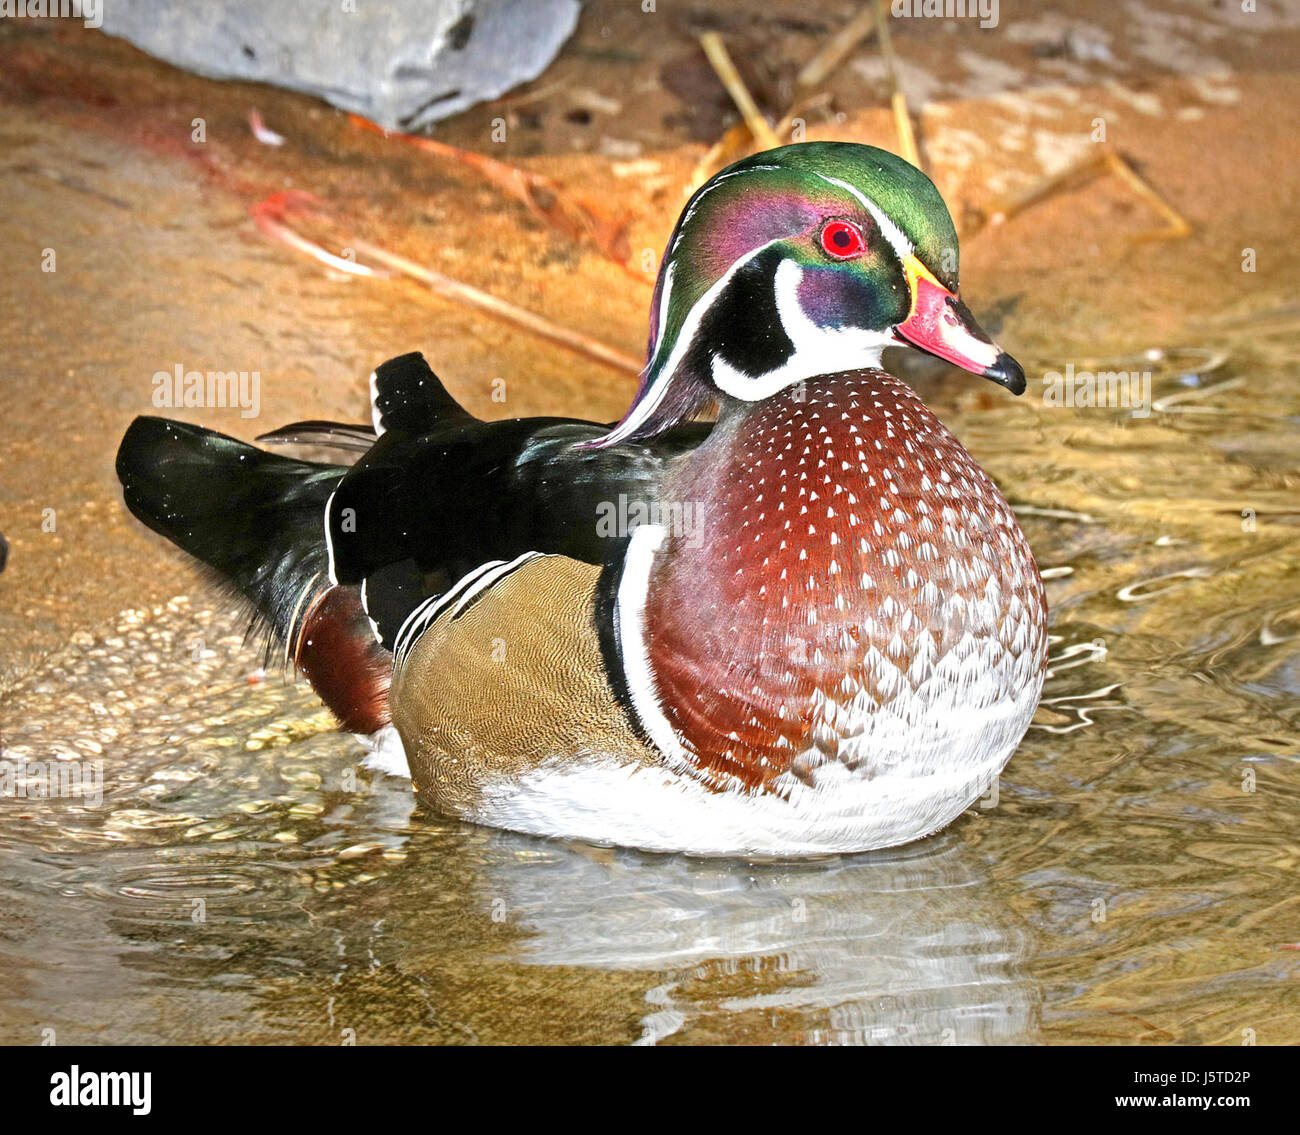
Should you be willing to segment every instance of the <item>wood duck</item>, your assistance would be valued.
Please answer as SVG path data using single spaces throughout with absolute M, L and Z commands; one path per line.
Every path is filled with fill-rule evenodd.
M 330 445 L 362 454 L 353 466 L 302 462 L 178 421 L 139 417 L 127 431 L 116 462 L 127 505 L 139 519 L 215 569 L 254 608 L 347 730 L 376 739 L 375 764 L 411 774 L 420 798 L 448 816 L 528 833 L 692 854 L 794 856 L 867 850 L 915 840 L 946 826 L 988 788 L 1021 740 L 1039 699 L 1046 663 L 1046 608 L 1040 574 L 1016 518 L 992 481 L 911 389 L 879 368 L 884 346 L 906 342 L 1021 394 L 1025 375 L 980 329 L 959 297 L 957 237 L 940 193 L 916 167 L 872 146 L 810 142 L 756 154 L 721 171 L 690 199 L 665 250 L 652 305 L 648 359 L 630 411 L 612 426 L 556 417 L 481 422 L 456 403 L 418 353 L 389 360 L 371 375 L 373 426 L 299 422 L 258 440 Z M 690 420 L 714 403 L 715 423 Z

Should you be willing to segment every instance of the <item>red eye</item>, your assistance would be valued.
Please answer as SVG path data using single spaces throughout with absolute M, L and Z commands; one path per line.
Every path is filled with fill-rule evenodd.
M 831 220 L 823 228 L 821 234 L 821 243 L 824 250 L 828 255 L 836 259 L 848 259 L 861 255 L 866 249 L 866 241 L 860 229 L 849 221 Z

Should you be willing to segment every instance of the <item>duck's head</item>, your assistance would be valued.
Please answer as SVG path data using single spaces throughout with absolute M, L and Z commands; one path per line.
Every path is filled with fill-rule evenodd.
M 1020 395 L 1026 385 L 1022 368 L 981 330 L 959 297 L 958 241 L 948 210 L 933 183 L 917 168 L 887 151 L 852 143 L 812 142 L 759 153 L 727 167 L 699 189 L 686 206 L 664 253 L 653 302 L 647 361 L 636 400 L 622 421 L 597 446 L 653 435 L 689 417 L 711 401 L 758 402 L 810 377 L 879 365 L 881 350 L 892 343 L 907 343 L 992 380 Z

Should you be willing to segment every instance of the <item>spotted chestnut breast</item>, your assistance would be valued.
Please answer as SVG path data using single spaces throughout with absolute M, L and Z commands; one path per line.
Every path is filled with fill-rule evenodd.
M 1045 663 L 1046 613 L 1042 584 L 1031 553 L 1007 502 L 969 454 L 907 386 L 879 369 L 809 379 L 718 430 L 666 489 L 668 498 L 691 504 L 700 531 L 671 533 L 652 568 L 645 609 L 648 658 L 663 711 L 692 763 L 717 786 L 750 789 L 780 785 L 784 773 L 808 782 L 818 766 L 834 761 L 868 777 L 910 761 L 917 776 L 945 756 L 951 733 L 974 725 L 954 715 L 994 711 L 1039 683 Z

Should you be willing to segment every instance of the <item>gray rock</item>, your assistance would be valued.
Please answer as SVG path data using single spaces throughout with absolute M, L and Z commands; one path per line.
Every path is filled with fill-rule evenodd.
M 579 0 L 296 0 L 292 3 L 269 3 L 264 0 L 205 0 L 201 3 L 160 4 L 155 0 L 115 0 L 102 5 L 103 29 L 176 66 L 210 77 L 260 81 L 308 93 L 388 127 L 409 131 L 499 95 L 541 73 L 574 29 L 579 11 Z

